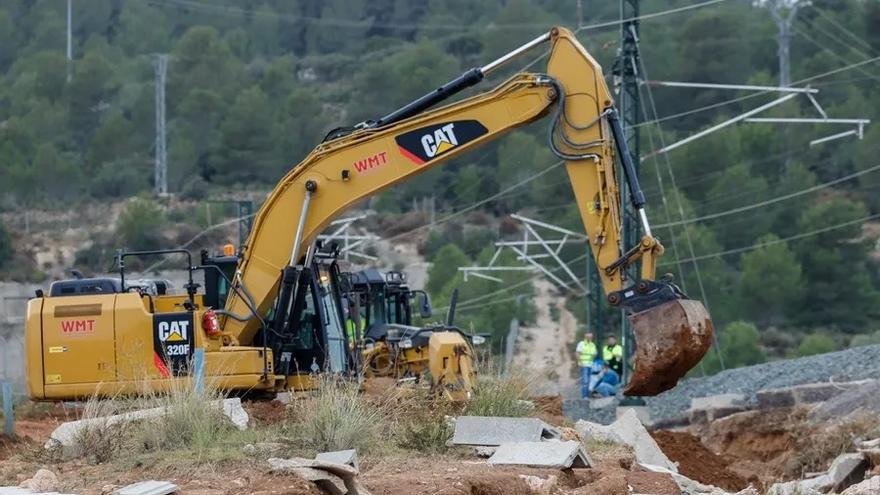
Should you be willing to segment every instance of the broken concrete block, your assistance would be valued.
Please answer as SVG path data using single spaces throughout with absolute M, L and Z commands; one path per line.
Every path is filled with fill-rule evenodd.
M 558 477 L 555 475 L 550 475 L 546 480 L 538 476 L 528 475 L 521 475 L 518 476 L 523 479 L 529 487 L 531 491 L 534 495 L 550 495 L 558 482 Z
M 350 449 L 351 450 L 346 450 L 320 453 L 316 455 L 315 459 L 319 461 L 324 461 L 338 464 L 349 465 L 359 472 L 359 465 L 356 450 Z
M 632 447 L 638 462 L 662 467 L 676 473 L 678 472 L 677 466 L 665 455 L 637 417 L 634 411 L 629 410 L 609 427 L 622 442 Z
M 474 448 L 476 456 L 487 458 L 492 456 L 497 450 L 497 446 L 478 446 Z
M 452 443 L 453 445 L 494 446 L 512 442 L 538 442 L 544 439 L 557 439 L 562 435 L 557 429 L 536 418 L 483 417 L 473 416 L 461 416 L 455 419 L 455 428 Z
M 849 453 L 842 454 L 835 459 L 828 471 L 828 476 L 830 479 L 830 488 L 835 492 L 841 491 L 853 484 L 864 479 L 865 474 L 869 467 L 866 459 L 864 455 L 860 453 Z
M 247 429 L 249 421 L 249 415 L 243 408 L 241 404 L 241 399 L 237 397 L 233 398 L 229 398 L 222 401 L 223 413 L 239 430 L 243 430 Z
M 149 480 L 128 485 L 113 492 L 113 495 L 165 495 L 177 492 L 179 489 L 177 485 L 166 481 L 161 481 Z
M 267 460 L 273 472 L 284 473 L 297 474 L 297 469 L 302 468 L 311 468 L 326 471 L 342 480 L 349 495 L 370 495 L 369 491 L 364 488 L 355 478 L 358 472 L 354 467 L 348 465 L 325 461 L 300 458 L 283 459 L 275 458 L 271 458 Z
M 342 478 L 356 476 L 358 473 L 356 469 L 350 466 L 341 464 L 316 460 L 300 458 L 281 459 L 279 458 L 269 458 L 268 461 L 272 471 L 279 472 L 289 472 L 290 469 L 304 467 L 322 469 Z
M 33 477 L 21 483 L 19 486 L 30 490 L 33 492 L 51 492 L 56 490 L 58 484 L 58 480 L 56 476 L 53 472 L 46 469 L 39 469 Z
M 315 483 L 319 488 L 332 495 L 345 495 L 347 492 L 344 481 L 339 477 L 326 471 L 319 469 L 304 467 L 291 467 L 286 472 L 297 476 L 308 481 Z
M 840 495 L 875 495 L 880 493 L 880 476 L 876 476 L 853 485 L 845 489 Z
M 825 492 L 833 484 L 830 476 L 826 473 L 799 481 L 798 486 L 800 490 L 809 491 Z
M 495 453 L 487 462 L 493 465 L 520 465 L 560 469 L 577 468 L 587 468 L 593 464 L 579 442 L 573 441 L 548 441 L 546 442 L 522 442 L 506 443 L 499 446 Z
M 575 425 L 575 429 L 582 439 L 587 440 L 592 440 L 600 442 L 618 443 L 623 443 L 620 437 L 615 434 L 610 425 L 603 425 L 583 420 L 579 420 Z
M 758 391 L 755 396 L 757 400 L 759 409 L 765 409 L 785 407 L 791 407 L 795 405 L 795 398 L 793 392 L 789 389 L 769 389 Z
M 878 439 L 874 439 L 866 441 L 857 442 L 856 447 L 863 449 L 871 449 L 880 448 L 880 438 L 876 438 Z
M 802 481 L 795 480 L 793 481 L 773 484 L 767 492 L 767 495 L 821 495 L 821 492 L 808 486 L 801 486 Z

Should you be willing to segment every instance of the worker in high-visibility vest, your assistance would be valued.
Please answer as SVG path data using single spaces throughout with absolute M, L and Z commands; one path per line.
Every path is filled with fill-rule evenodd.
M 609 335 L 605 345 L 602 350 L 602 358 L 612 370 L 616 372 L 618 376 L 622 376 L 623 364 L 623 347 L 618 343 L 615 335 Z
M 363 338 L 363 331 L 365 327 L 364 320 L 363 318 L 359 318 L 360 326 L 359 324 L 360 336 L 357 334 L 358 326 L 350 315 L 346 319 L 346 328 L 348 340 L 349 348 L 353 350 L 359 337 Z
M 589 387 L 590 383 L 591 369 L 594 360 L 598 354 L 596 345 L 594 341 L 594 334 L 588 331 L 577 345 L 575 351 L 581 373 L 581 390 L 582 398 L 588 398 L 590 392 Z

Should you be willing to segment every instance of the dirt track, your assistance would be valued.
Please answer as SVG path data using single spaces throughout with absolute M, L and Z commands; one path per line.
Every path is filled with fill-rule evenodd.
M 573 357 L 576 323 L 574 315 L 565 308 L 563 299 L 557 296 L 555 288 L 550 282 L 539 280 L 534 283 L 536 291 L 535 304 L 537 311 L 536 325 L 521 327 L 513 360 L 514 369 L 522 370 L 534 376 L 536 393 L 549 395 L 560 394 L 566 397 L 577 392 L 577 381 L 573 374 L 574 367 Z M 558 321 L 554 321 L 550 309 L 554 305 L 558 311 Z

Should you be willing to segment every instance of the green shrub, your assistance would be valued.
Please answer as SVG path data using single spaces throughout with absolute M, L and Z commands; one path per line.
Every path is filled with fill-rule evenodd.
M 506 376 L 493 373 L 487 373 L 479 376 L 475 385 L 471 399 L 465 407 L 465 415 L 482 416 L 522 417 L 528 415 L 534 410 L 528 399 L 532 396 L 529 390 L 530 382 L 524 375 L 512 374 Z
M 153 200 L 145 198 L 136 198 L 127 204 L 117 221 L 116 228 L 118 239 L 127 249 L 140 250 L 151 250 L 163 247 L 163 230 L 167 223 L 164 212 L 160 206 Z
M 312 397 L 299 401 L 295 406 L 297 424 L 292 425 L 298 439 L 304 446 L 319 451 L 330 451 L 350 449 L 356 449 L 360 452 L 376 452 L 386 441 L 386 432 L 390 430 L 389 410 L 381 403 L 361 394 L 357 385 L 334 377 L 319 377 L 319 386 Z
M 837 350 L 837 346 L 832 337 L 824 333 L 817 332 L 804 337 L 794 352 L 794 357 L 802 357 L 831 352 Z

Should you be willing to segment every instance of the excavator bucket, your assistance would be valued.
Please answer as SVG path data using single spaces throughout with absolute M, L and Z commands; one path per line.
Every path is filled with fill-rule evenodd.
M 660 304 L 629 316 L 635 342 L 635 351 L 632 363 L 634 368 L 628 384 L 624 390 L 624 395 L 637 396 L 653 396 L 673 388 L 682 377 L 701 360 L 709 348 L 712 340 L 713 327 L 709 314 L 703 305 L 698 301 L 687 299 L 677 299 Z

